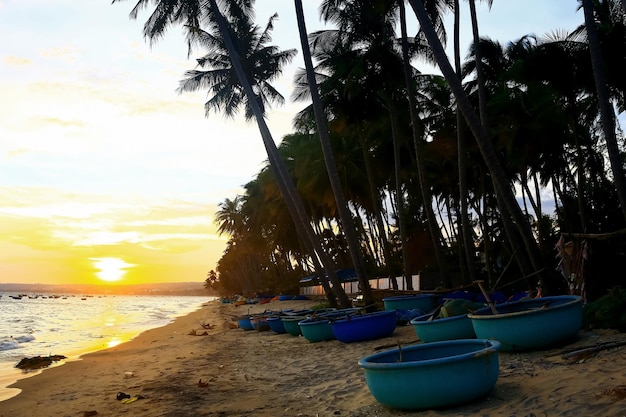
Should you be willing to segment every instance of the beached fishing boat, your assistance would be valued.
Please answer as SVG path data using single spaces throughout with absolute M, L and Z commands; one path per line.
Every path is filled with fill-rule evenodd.
M 382 299 L 384 305 L 384 309 L 390 311 L 392 310 L 396 312 L 397 323 L 403 325 L 407 323 L 414 318 L 430 312 L 436 308 L 438 304 L 438 297 L 433 294 L 411 294 L 407 295 L 403 295 L 387 297 Z
M 448 299 L 440 307 L 431 313 L 414 318 L 410 322 L 416 334 L 422 342 L 428 342 L 462 339 L 471 339 L 476 337 L 471 320 L 467 314 L 480 309 L 486 304 L 464 299 Z
M 244 330 L 254 330 L 254 328 L 251 321 L 251 317 L 249 316 L 241 316 L 236 319 L 237 321 L 238 327 Z
M 341 309 L 328 312 L 324 312 L 319 314 L 314 314 L 299 322 L 298 323 L 301 333 L 308 341 L 312 343 L 336 339 L 332 327 L 331 322 L 345 317 L 351 314 L 355 314 L 361 310 L 358 308 L 348 308 L 346 309 Z
M 281 334 L 288 333 L 284 323 L 283 319 L 287 318 L 293 321 L 295 320 L 295 326 L 298 330 L 296 336 L 299 335 L 299 327 L 297 326 L 297 322 L 305 319 L 307 314 L 313 313 L 313 310 L 309 309 L 304 309 L 300 310 L 283 310 L 267 318 L 267 322 L 271 330 L 276 333 Z
M 354 315 L 348 315 L 345 317 L 331 321 L 331 326 L 335 339 L 345 343 L 348 343 L 378 339 L 391 336 L 394 332 L 397 324 L 395 311 L 380 311 L 376 312 Z
M 464 340 L 443 341 L 398 348 L 370 355 L 359 360 L 358 364 L 363 368 L 368 389 L 377 401 L 386 406 L 399 409 L 420 410 L 448 407 L 472 401 L 485 395 L 493 389 L 499 374 L 498 342 L 493 340 L 463 339 Z
M 574 339 L 577 335 L 582 326 L 583 312 L 583 301 L 582 297 L 571 295 L 561 295 L 515 301 L 496 305 L 492 308 L 486 307 L 469 314 L 476 336 L 482 339 L 495 339 L 501 343 L 501 351 L 523 351 L 541 349 Z
M 302 334 L 299 324 L 300 321 L 305 320 L 308 316 L 285 316 L 280 318 L 282 322 L 286 332 L 287 333 L 293 336 L 301 336 Z
M 461 339 L 471 339 L 476 337 L 471 320 L 466 314 L 457 316 L 433 318 L 432 314 L 428 314 L 412 319 L 410 323 L 419 339 L 423 342 L 430 342 Z

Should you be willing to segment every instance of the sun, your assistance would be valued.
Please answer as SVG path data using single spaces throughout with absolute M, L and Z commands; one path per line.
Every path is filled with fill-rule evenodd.
M 112 282 L 116 282 L 122 279 L 126 273 L 128 268 L 134 266 L 118 258 L 110 258 L 90 258 L 94 266 L 98 270 L 96 274 L 101 281 Z

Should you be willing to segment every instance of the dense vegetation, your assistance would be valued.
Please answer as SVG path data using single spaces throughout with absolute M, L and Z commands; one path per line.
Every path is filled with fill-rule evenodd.
M 524 290 L 558 293 L 573 292 L 596 300 L 621 281 L 613 271 L 625 267 L 626 183 L 624 173 L 624 135 L 617 117 L 626 111 L 626 6 L 619 0 L 583 0 L 579 12 L 585 14 L 585 24 L 571 33 L 553 33 L 543 38 L 530 35 L 503 44 L 480 34 L 473 0 L 410 0 L 407 10 L 403 0 L 320 0 L 321 18 L 333 29 L 307 33 L 300 0 L 295 0 L 305 68 L 297 77 L 293 98 L 311 104 L 294 119 L 294 132 L 283 138 L 277 148 L 263 117 L 268 106 L 284 99 L 270 84 L 297 52 L 270 46 L 273 18 L 262 28 L 253 21 L 254 1 L 139 0 L 133 13 L 150 3 L 157 5 L 144 27 L 144 34 L 154 41 L 172 24 L 183 24 L 191 45 L 203 49 L 198 69 L 186 72 L 179 91 L 208 90 L 207 112 L 218 111 L 231 115 L 243 107 L 246 117 L 257 121 L 268 155 L 268 164 L 245 187 L 244 194 L 223 200 L 216 215 L 219 232 L 229 236 L 227 248 L 206 281 L 225 294 L 261 291 L 296 292 L 300 277 L 318 274 L 331 303 L 347 303 L 334 272 L 336 268 L 355 268 L 366 301 L 372 297 L 366 279 L 378 276 L 408 277 L 421 271 L 434 271 L 442 287 L 451 288 L 483 279 L 490 288 L 509 292 Z M 468 4 L 475 36 L 469 55 L 461 57 L 457 30 L 452 36 L 456 54 L 451 60 L 444 54 L 444 17 Z M 436 63 L 442 75 L 421 73 L 414 65 L 421 59 Z M 414 13 L 420 24 L 418 30 L 406 27 L 406 13 Z M 459 23 L 458 14 L 453 14 L 455 29 Z

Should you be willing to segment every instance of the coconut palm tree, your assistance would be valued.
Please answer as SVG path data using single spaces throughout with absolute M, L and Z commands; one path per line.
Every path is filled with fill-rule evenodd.
M 331 187 L 335 198 L 344 234 L 345 234 L 352 260 L 359 282 L 365 305 L 373 305 L 374 301 L 365 268 L 352 217 L 340 182 L 334 155 L 332 150 L 327 122 L 323 109 L 314 72 L 311 54 L 308 42 L 308 34 L 301 0 L 294 0 L 300 39 L 312 103 L 318 132 Z
M 258 62 L 248 59 L 245 67 L 242 59 L 249 58 L 241 48 L 248 48 L 236 39 L 237 35 L 244 37 L 259 30 L 249 21 L 253 1 L 234 1 L 224 2 L 223 6 L 230 16 L 233 26 L 231 26 L 215 0 L 200 2 L 196 0 L 154 0 L 157 6 L 153 14 L 144 26 L 144 34 L 150 39 L 158 39 L 170 25 L 180 23 L 185 24 L 189 48 L 195 45 L 203 45 L 214 51 L 221 48 L 222 56 L 227 56 L 233 66 L 229 69 L 229 76 L 220 78 L 234 87 L 238 85 L 234 99 L 220 98 L 216 100 L 238 106 L 243 103 L 246 107 L 245 116 L 256 119 L 270 163 L 296 226 L 301 234 L 312 256 L 318 257 L 325 268 L 340 306 L 344 307 L 351 305 L 336 274 L 334 267 L 325 253 L 312 229 L 301 201 L 281 159 L 274 141 L 265 120 L 261 103 L 273 94 L 265 94 L 262 90 L 265 81 L 270 80 L 280 71 L 280 60 L 273 63 L 276 72 L 272 74 L 262 74 L 266 79 L 258 81 L 253 78 L 253 68 Z M 210 82 L 219 79 L 218 74 L 212 74 L 198 84 L 198 79 L 190 79 L 186 86 L 181 86 L 181 91 L 187 91 L 205 86 L 202 82 Z M 259 35 L 252 36 L 259 42 L 258 47 L 271 39 L 269 35 L 272 28 L 270 19 L 267 28 Z M 199 61 L 200 65 L 220 65 L 225 72 L 224 62 L 205 57 Z M 136 17 L 138 10 L 150 3 L 150 0 L 139 0 L 130 17 Z M 200 27 L 200 23 L 208 24 L 209 30 L 205 31 Z M 276 48 L 271 48 L 270 56 L 276 52 Z M 234 28 L 241 30 L 235 33 Z M 209 88 L 214 88 L 208 83 Z
M 585 18 L 585 24 L 591 57 L 591 61 L 600 112 L 601 123 L 610 163 L 617 193 L 625 220 L 626 220 L 626 176 L 624 170 L 624 164 L 617 141 L 615 129 L 615 115 L 607 86 L 607 81 L 594 13 L 594 9 L 593 0 L 581 0 Z
M 412 7 L 437 60 L 438 65 L 451 88 L 468 126 L 473 134 L 482 156 L 490 172 L 492 181 L 499 201 L 500 212 L 503 219 L 515 225 L 516 231 L 524 245 L 525 253 L 517 255 L 527 259 L 531 263 L 522 270 L 529 272 L 539 271 L 542 267 L 541 259 L 531 227 L 528 220 L 523 213 L 516 199 L 504 170 L 495 152 L 487 131 L 476 114 L 467 96 L 462 87 L 460 80 L 451 66 L 444 49 L 436 34 L 432 24 L 424 7 L 422 0 L 409 0 Z M 515 239 L 511 235 L 508 239 Z

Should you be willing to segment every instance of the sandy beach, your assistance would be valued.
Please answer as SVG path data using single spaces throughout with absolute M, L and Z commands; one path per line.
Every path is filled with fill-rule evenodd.
M 89 416 L 177 417 L 206 416 L 296 416 L 301 417 L 334 416 L 366 417 L 409 416 L 514 416 L 519 417 L 564 416 L 626 417 L 626 347 L 603 350 L 574 360 L 562 357 L 565 350 L 608 341 L 625 341 L 626 335 L 609 330 L 581 331 L 579 340 L 552 350 L 523 353 L 500 353 L 500 374 L 494 389 L 485 397 L 464 405 L 440 410 L 412 411 L 393 410 L 380 405 L 369 392 L 357 360 L 382 349 L 419 342 L 411 325 L 398 327 L 391 338 L 348 344 L 334 340 L 312 344 L 302 337 L 268 331 L 260 332 L 233 328 L 233 317 L 251 312 L 305 308 L 318 303 L 311 300 L 298 301 L 277 301 L 264 305 L 238 306 L 214 301 L 166 326 L 145 332 L 129 342 L 110 349 L 84 355 L 81 359 L 48 369 L 35 376 L 18 381 L 13 386 L 22 390 L 21 394 L 0 403 L 0 417 Z M 118 392 L 139 398 L 131 402 L 117 400 Z

